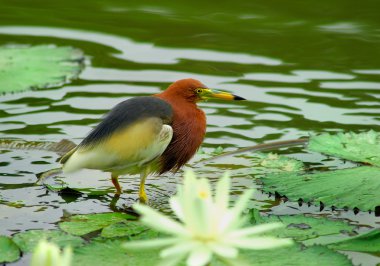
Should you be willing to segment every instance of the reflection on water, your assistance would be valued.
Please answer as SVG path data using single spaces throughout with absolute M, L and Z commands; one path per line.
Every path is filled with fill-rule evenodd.
M 102 28 L 102 20 L 88 17 L 89 26 L 79 23 L 73 24 L 66 14 L 56 14 L 58 18 L 45 23 L 11 23 L 13 16 L 8 14 L 9 21 L 0 26 L 0 43 L 51 43 L 80 47 L 87 56 L 87 66 L 78 80 L 61 88 L 2 95 L 0 99 L 0 137 L 33 140 L 57 141 L 66 138 L 78 143 L 111 107 L 127 98 L 158 93 L 175 80 L 190 77 L 197 78 L 210 87 L 230 91 L 249 100 L 245 102 L 200 102 L 208 117 L 208 131 L 203 147 L 207 152 L 219 146 L 229 150 L 269 141 L 295 139 L 312 133 L 357 130 L 379 129 L 380 65 L 372 60 L 380 51 L 369 22 L 322 21 L 314 14 L 298 19 L 281 14 L 278 18 L 281 22 L 270 21 L 275 15 L 258 7 L 254 14 L 245 9 L 222 13 L 211 12 L 196 15 L 199 28 L 186 16 L 181 16 L 183 10 L 172 7 L 124 6 L 119 4 L 102 5 L 92 12 L 102 16 L 114 15 L 108 21 L 121 22 L 116 26 L 105 23 Z M 106 192 L 104 196 L 95 197 L 87 195 L 73 196 L 49 192 L 43 187 L 34 185 L 36 178 L 35 174 L 57 167 L 57 155 L 41 151 L 3 151 L 1 155 L 0 174 L 1 201 L 0 208 L 0 234 L 10 234 L 19 230 L 35 228 L 54 228 L 64 211 L 70 213 L 86 213 L 108 211 L 113 189 L 108 175 L 95 171 L 85 171 L 62 179 L 71 186 Z M 356 224 L 380 227 L 378 219 L 372 214 L 325 210 L 320 213 L 318 207 L 299 206 L 295 203 L 283 203 L 258 191 L 250 206 L 280 214 L 301 213 L 315 213 L 347 219 Z M 233 186 L 234 194 L 239 194 L 245 187 L 258 187 L 250 170 L 250 160 L 240 156 L 232 157 L 206 165 L 193 164 L 201 157 L 197 156 L 191 163 L 198 174 L 216 180 L 224 170 L 234 171 Z M 178 174 L 149 178 L 146 189 L 153 205 L 165 210 L 167 197 L 174 193 L 182 177 Z M 323 165 L 332 169 L 353 166 L 315 153 L 307 153 L 299 148 L 285 151 L 317 168 Z M 133 176 L 120 179 L 125 192 L 115 206 L 120 209 L 130 207 L 137 199 L 138 178 Z M 180 31 L 171 25 L 167 30 L 143 26 L 146 19 L 154 19 L 163 24 L 174 20 Z M 355 36 L 355 44 L 348 44 L 344 36 Z M 356 44 L 357 50 L 347 49 Z M 24 26 L 33 24 L 50 26 Z M 377 46 L 367 41 L 369 37 Z M 131 19 L 136 27 L 130 27 Z M 370 55 L 363 53 L 366 48 Z
M 130 61 L 141 63 L 166 64 L 173 64 L 178 63 L 179 59 L 199 60 L 204 61 L 225 62 L 245 64 L 281 65 L 282 61 L 260 56 L 255 56 L 247 54 L 220 52 L 210 50 L 192 49 L 180 49 L 156 47 L 154 45 L 146 43 L 138 43 L 134 42 L 129 39 L 102 33 L 96 33 L 85 31 L 38 27 L 0 27 L 0 33 L 14 35 L 44 36 L 87 41 L 109 46 L 119 51 L 119 53 L 112 56 Z

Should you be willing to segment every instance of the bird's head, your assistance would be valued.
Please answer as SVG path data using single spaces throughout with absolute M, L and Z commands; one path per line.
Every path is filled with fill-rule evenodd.
M 187 101 L 195 103 L 199 101 L 213 99 L 213 98 L 217 99 L 230 100 L 246 100 L 239 96 L 230 93 L 217 90 L 209 88 L 199 81 L 195 79 L 187 78 L 189 79 L 182 79 L 175 82 L 170 85 L 162 94 L 168 95 L 179 100 L 184 99 Z

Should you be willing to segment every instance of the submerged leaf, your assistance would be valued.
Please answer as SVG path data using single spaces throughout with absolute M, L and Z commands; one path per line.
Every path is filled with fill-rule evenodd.
M 71 234 L 81 236 L 99 230 L 101 230 L 109 226 L 128 220 L 135 220 L 136 217 L 128 214 L 120 213 L 98 213 L 100 214 L 75 215 L 69 218 L 69 221 L 59 223 L 59 227 L 64 231 Z M 106 234 L 110 234 L 108 231 Z
M 371 130 L 371 131 L 359 133 L 339 133 L 335 135 L 325 134 L 317 136 L 311 136 L 308 147 L 310 150 L 319 152 L 349 160 L 371 164 L 376 166 L 380 166 L 380 133 Z
M 80 50 L 70 47 L 57 47 L 53 45 L 40 45 L 38 46 L 6 46 L 0 47 L 0 92 L 17 92 L 32 89 L 48 88 L 61 85 L 67 83 L 72 79 L 77 78 L 83 67 L 82 61 L 84 60 L 84 55 Z
M 56 152 L 58 154 L 62 155 L 66 153 L 72 149 L 76 147 L 76 144 L 71 141 L 66 139 L 62 139 L 61 141 L 57 142 L 34 141 L 30 141 L 19 139 L 13 139 L 1 138 L 0 141 L 0 148 L 3 149 L 9 149 L 14 150 L 12 149 L 21 150 L 44 150 Z
M 62 248 L 67 246 L 76 247 L 83 245 L 84 241 L 79 237 L 70 235 L 58 230 L 32 230 L 16 234 L 13 238 L 13 240 L 20 248 L 24 252 L 29 252 L 33 251 L 33 250 L 40 240 L 44 239 L 48 241 L 57 245 Z
M 0 263 L 11 262 L 13 262 L 19 259 L 20 255 L 20 251 L 17 245 L 9 238 L 5 236 L 0 236 Z
M 279 172 L 292 172 L 304 170 L 304 166 L 302 162 L 298 160 L 285 156 L 272 153 L 254 153 L 249 156 L 253 163 L 253 169 L 255 174 L 263 174 Z
M 296 201 L 301 198 L 305 202 L 313 202 L 317 203 L 321 202 L 328 206 L 358 208 L 365 211 L 375 209 L 376 206 L 380 206 L 380 168 L 367 166 L 354 168 L 325 172 L 320 172 L 312 174 L 306 173 L 285 173 L 273 174 L 266 176 L 261 179 L 264 185 L 264 191 L 269 192 L 277 192 L 281 195 L 284 195 L 291 200 Z

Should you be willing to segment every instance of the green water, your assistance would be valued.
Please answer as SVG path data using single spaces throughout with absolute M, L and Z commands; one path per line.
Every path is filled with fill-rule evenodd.
M 191 5 L 172 1 L 66 1 L 0 1 L 0 44 L 55 44 L 61 46 L 72 46 L 82 49 L 87 57 L 86 67 L 79 79 L 64 87 L 22 93 L 2 95 L 0 99 L 0 138 L 17 138 L 36 141 L 58 141 L 65 138 L 78 143 L 96 124 L 104 113 L 117 103 L 129 97 L 154 94 L 164 89 L 174 80 L 190 77 L 197 78 L 210 87 L 230 91 L 249 100 L 245 102 L 209 102 L 200 104 L 208 116 L 208 129 L 203 147 L 207 152 L 219 146 L 230 150 L 265 142 L 298 138 L 312 133 L 380 129 L 380 3 L 376 1 L 337 0 L 333 1 L 248 1 L 219 2 L 192 1 Z M 106 196 L 68 196 L 49 192 L 43 187 L 34 185 L 36 174 L 57 167 L 57 154 L 41 151 L 5 151 L 1 152 L 0 177 L 0 234 L 10 235 L 16 232 L 34 228 L 52 229 L 65 213 L 88 213 L 127 209 L 137 198 L 138 178 L 126 177 L 120 181 L 125 191 L 114 208 L 109 207 L 113 190 L 107 176 L 99 172 L 85 172 L 65 180 L 74 187 L 87 187 L 109 191 Z M 314 213 L 343 218 L 362 226 L 380 227 L 380 221 L 374 214 L 333 211 L 326 209 L 320 212 L 318 207 L 299 206 L 295 203 L 281 203 L 259 192 L 251 205 L 277 214 Z M 213 166 L 213 171 L 205 171 L 201 166 L 193 166 L 199 175 L 204 175 L 214 180 L 226 169 L 240 168 L 242 173 L 234 178 L 234 190 L 237 194 L 244 188 L 257 186 L 249 172 L 249 162 L 241 158 L 226 158 Z M 175 193 L 176 184 L 181 181 L 181 173 L 148 179 L 147 191 L 153 205 L 164 210 L 168 196 Z M 322 159 L 329 168 L 347 167 L 346 163 L 316 154 L 304 153 L 301 148 L 282 151 L 317 167 Z M 379 258 L 370 255 L 347 253 L 355 264 L 374 265 L 380 262 Z

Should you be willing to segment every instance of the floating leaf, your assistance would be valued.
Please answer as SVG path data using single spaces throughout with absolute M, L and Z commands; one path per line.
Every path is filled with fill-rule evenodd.
M 134 239 L 139 235 L 145 232 L 150 230 L 149 228 L 137 222 L 128 220 L 119 223 L 115 223 L 108 226 L 103 229 L 101 233 L 101 236 L 106 238 L 119 237 L 129 236 L 133 238 Z
M 100 265 L 107 266 L 128 265 L 139 266 L 156 265 L 159 260 L 158 251 L 146 250 L 139 252 L 128 252 L 121 246 L 126 240 L 120 240 L 116 240 L 94 241 L 86 246 L 75 250 L 74 253 L 74 257 L 73 266 L 87 266 Z
M 363 234 L 335 243 L 329 245 L 329 247 L 335 250 L 353 251 L 360 252 L 380 253 L 380 231 L 378 230 L 374 230 L 367 233 Z
M 20 255 L 20 251 L 18 246 L 9 238 L 5 236 L 0 236 L 0 263 L 11 262 L 13 262 L 19 259 Z
M 61 85 L 67 83 L 72 79 L 77 78 L 83 67 L 82 61 L 84 60 L 84 55 L 79 49 L 75 49 L 71 47 L 57 47 L 53 45 L 41 45 L 37 46 L 6 46 L 0 47 L 0 92 L 17 92 L 32 89 L 48 88 Z
M 319 152 L 338 157 L 349 160 L 371 164 L 376 166 L 380 166 L 380 133 L 379 133 L 372 130 L 370 131 L 356 134 L 351 132 L 349 133 L 339 133 L 335 135 L 325 134 L 317 136 L 311 136 L 308 147 L 310 150 Z
M 263 265 L 267 266 L 298 265 L 318 266 L 323 265 L 337 265 L 341 266 L 348 265 L 352 265 L 348 259 L 343 255 L 336 252 L 325 247 L 319 246 L 315 246 L 307 248 L 302 248 L 296 245 L 286 248 L 279 248 L 266 250 L 252 251 L 242 251 L 236 263 L 242 263 L 236 265 Z M 119 240 L 94 241 L 88 245 L 74 250 L 74 266 L 84 266 L 101 265 L 105 266 L 112 265 L 132 265 L 136 266 L 157 265 L 160 260 L 159 254 L 159 250 L 126 251 L 122 246 L 125 240 Z M 214 260 L 210 265 L 227 265 L 215 260 Z M 182 266 L 186 264 L 183 262 L 178 265 Z
M 263 223 L 280 222 L 284 224 L 284 228 L 280 228 L 272 231 L 270 234 L 271 235 L 284 238 L 292 238 L 298 241 L 303 241 L 309 239 L 327 235 L 339 234 L 345 231 L 352 231 L 355 227 L 344 222 L 336 220 L 331 220 L 324 217 L 316 216 L 306 216 L 301 214 L 297 215 L 284 215 L 278 216 L 274 215 L 257 217 L 257 210 L 252 210 L 251 215 L 256 223 Z
M 367 166 L 362 167 L 324 172 L 320 172 L 312 174 L 306 173 L 285 173 L 273 174 L 266 176 L 261 179 L 264 184 L 264 191 L 269 192 L 277 192 L 281 195 L 284 195 L 291 200 L 296 201 L 301 198 L 306 202 L 322 202 L 327 206 L 358 208 L 362 210 L 373 210 L 376 206 L 380 206 L 380 168 Z
M 70 217 L 68 221 L 59 223 L 59 226 L 62 230 L 71 234 L 81 236 L 95 231 L 100 230 L 117 223 L 123 222 L 126 220 L 135 220 L 136 217 L 128 214 L 120 213 L 102 213 L 98 214 L 76 215 Z
M 279 266 L 287 265 L 300 266 L 305 266 L 303 265 L 311 266 L 332 265 L 336 266 L 353 265 L 347 257 L 328 248 L 323 246 L 313 246 L 308 248 L 304 248 L 298 245 L 293 245 L 288 247 L 253 251 L 243 251 L 241 255 L 244 262 L 249 262 L 245 265 Z
M 13 240 L 20 248 L 24 252 L 31 252 L 37 244 L 39 240 L 44 239 L 57 245 L 62 248 L 67 246 L 76 247 L 83 245 L 84 241 L 79 237 L 70 235 L 58 230 L 32 230 L 16 234 L 13 238 Z

